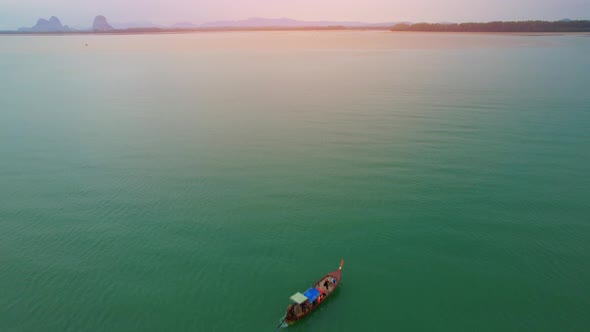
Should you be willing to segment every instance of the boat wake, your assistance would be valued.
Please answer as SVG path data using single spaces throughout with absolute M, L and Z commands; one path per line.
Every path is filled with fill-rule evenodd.
M 279 325 L 275 328 L 274 332 L 275 332 L 281 329 L 289 327 L 286 321 L 286 316 L 285 316 L 279 321 Z

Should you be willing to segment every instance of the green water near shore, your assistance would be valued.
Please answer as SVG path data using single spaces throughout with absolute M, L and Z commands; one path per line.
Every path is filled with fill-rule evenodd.
M 586 331 L 590 323 L 590 174 L 590 38 L 584 35 L 535 36 L 470 34 L 413 34 L 373 32 L 252 32 L 132 36 L 0 36 L 0 331 L 271 331 L 282 317 L 290 295 L 305 288 L 345 258 L 341 287 L 317 312 L 287 331 Z

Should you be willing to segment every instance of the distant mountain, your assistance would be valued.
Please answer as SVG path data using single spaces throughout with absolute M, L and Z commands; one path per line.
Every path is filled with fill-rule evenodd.
M 48 20 L 42 18 L 37 21 L 36 25 L 30 28 L 27 27 L 19 28 L 18 31 L 25 32 L 37 32 L 41 33 L 64 32 L 68 32 L 73 30 L 66 25 L 64 26 L 58 18 L 53 16 Z
M 114 29 L 108 22 L 105 16 L 99 15 L 95 17 L 93 25 L 92 30 L 96 32 L 106 32 L 114 30 Z
M 134 22 L 125 22 L 111 23 L 112 27 L 116 29 L 130 29 L 149 28 L 166 28 L 166 26 L 157 24 L 147 21 L 136 21 Z
M 265 18 L 254 17 L 243 20 L 231 21 L 222 21 L 208 22 L 201 25 L 198 27 L 205 28 L 261 28 L 284 27 L 296 28 L 299 27 L 328 27 L 332 26 L 353 27 L 391 27 L 397 24 L 398 22 L 371 23 L 342 21 L 303 21 L 286 18 Z
M 235 28 L 239 29 L 256 28 L 299 28 L 322 27 L 338 27 L 353 28 L 357 27 L 389 28 L 395 26 L 399 22 L 370 23 L 347 21 L 304 21 L 287 18 L 264 18 L 254 17 L 242 20 L 228 21 L 219 21 L 209 22 L 202 24 L 194 24 L 190 22 L 180 22 L 170 26 L 159 25 L 148 21 L 142 21 L 119 23 L 109 23 L 105 16 L 99 15 L 95 17 L 92 28 L 80 28 L 74 29 L 63 25 L 57 17 L 53 16 L 49 20 L 43 19 L 38 19 L 36 26 L 19 28 L 18 31 L 23 32 L 60 32 L 83 31 L 105 32 L 118 30 L 135 29 L 171 29 Z
M 183 29 L 198 28 L 202 26 L 200 25 L 194 24 L 190 22 L 178 22 L 180 23 L 173 24 L 170 28 Z

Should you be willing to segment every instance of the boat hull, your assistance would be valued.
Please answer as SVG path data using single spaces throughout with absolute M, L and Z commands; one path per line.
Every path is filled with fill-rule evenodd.
M 293 304 L 288 307 L 286 316 L 285 321 L 285 325 L 292 325 L 303 319 L 314 311 L 323 303 L 328 299 L 333 292 L 337 289 L 340 284 L 341 280 L 341 270 L 343 265 L 343 261 L 342 259 L 340 266 L 337 270 L 330 272 L 325 275 L 313 284 L 313 288 L 314 287 L 323 291 L 322 301 L 315 302 L 304 312 L 298 315 L 290 314 L 291 310 L 298 304 Z M 333 281 L 328 288 L 322 288 L 325 286 L 322 283 L 328 278 Z M 326 289 L 326 291 L 322 290 Z

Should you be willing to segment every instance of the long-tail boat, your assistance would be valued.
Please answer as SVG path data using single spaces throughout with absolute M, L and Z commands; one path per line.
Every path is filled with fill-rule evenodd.
M 342 258 L 338 269 L 328 273 L 321 278 L 303 293 L 298 292 L 291 296 L 290 298 L 293 303 L 287 307 L 286 315 L 285 316 L 277 328 L 287 325 L 291 325 L 295 323 L 311 313 L 332 294 L 340 283 L 341 279 L 341 272 L 344 262 Z

